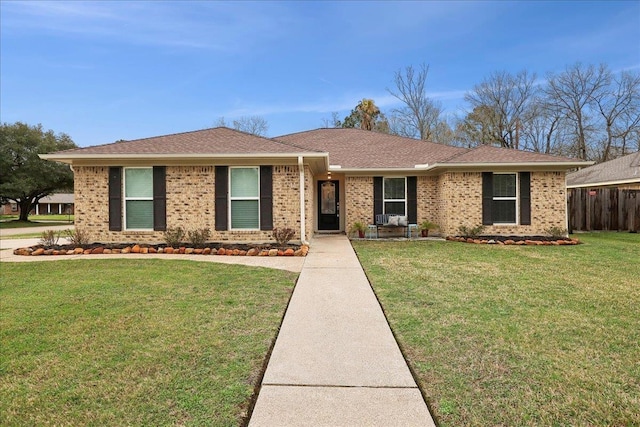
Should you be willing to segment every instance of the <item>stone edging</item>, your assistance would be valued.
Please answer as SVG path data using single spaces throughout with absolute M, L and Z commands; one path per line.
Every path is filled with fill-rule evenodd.
M 543 246 L 575 245 L 582 243 L 577 239 L 540 240 L 530 239 L 518 240 L 508 239 L 504 240 L 480 238 L 468 238 L 457 236 L 448 236 L 446 240 L 466 243 L 481 244 L 511 245 Z
M 249 256 L 307 256 L 309 249 L 309 245 L 301 245 L 298 249 L 288 248 L 284 250 L 275 248 L 268 249 L 254 248 L 247 250 L 218 248 L 212 247 L 197 248 L 187 247 L 171 248 L 173 247 L 160 247 L 156 248 L 152 246 L 131 245 L 123 248 L 111 248 L 103 246 L 98 246 L 91 248 L 87 248 L 77 247 L 73 249 L 58 249 L 39 247 L 29 247 L 14 249 L 13 255 L 30 256 L 62 256 L 66 255 L 113 254 L 175 254 L 198 255 Z

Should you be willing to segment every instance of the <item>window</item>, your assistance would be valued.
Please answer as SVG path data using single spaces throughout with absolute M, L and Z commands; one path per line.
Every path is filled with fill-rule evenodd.
M 124 189 L 125 195 L 124 199 L 125 213 L 125 229 L 136 230 L 153 230 L 154 226 L 153 203 L 153 168 L 124 168 Z
M 493 204 L 492 211 L 494 224 L 517 224 L 517 174 L 512 173 L 506 174 L 493 174 Z
M 230 180 L 230 207 L 231 229 L 260 229 L 260 192 L 259 167 L 229 167 Z
M 406 179 L 402 177 L 400 178 L 384 178 L 383 187 L 383 198 L 384 214 L 393 214 L 402 216 L 406 216 Z

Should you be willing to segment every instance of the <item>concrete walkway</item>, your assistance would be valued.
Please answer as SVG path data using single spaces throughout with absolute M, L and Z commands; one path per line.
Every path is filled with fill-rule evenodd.
M 320 236 L 312 240 L 312 249 L 306 259 L 267 367 L 249 426 L 435 426 L 427 407 L 402 355 L 376 298 L 346 236 Z

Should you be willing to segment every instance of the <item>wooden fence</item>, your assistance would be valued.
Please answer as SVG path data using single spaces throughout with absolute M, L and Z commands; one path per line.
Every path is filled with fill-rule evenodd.
M 581 188 L 573 188 L 568 190 L 569 231 L 594 231 L 598 230 L 621 231 L 640 231 L 640 190 L 625 190 L 614 188 L 599 188 L 595 189 Z

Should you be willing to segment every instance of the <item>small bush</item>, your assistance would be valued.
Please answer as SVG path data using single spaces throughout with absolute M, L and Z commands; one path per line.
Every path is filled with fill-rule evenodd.
M 568 234 L 567 230 L 559 227 L 550 227 L 545 230 L 546 235 L 547 234 L 554 239 L 558 240 L 567 238 Z
M 52 246 L 57 245 L 61 235 L 61 231 L 50 230 L 46 230 L 42 232 L 41 237 L 39 243 L 44 246 Z
M 293 237 L 295 233 L 294 229 L 288 228 L 274 228 L 272 233 L 272 237 L 276 240 L 277 244 L 282 246 L 287 244 Z
M 79 246 L 81 245 L 85 245 L 89 243 L 89 234 L 86 230 L 78 228 L 73 229 L 69 229 L 65 230 L 64 229 L 65 237 L 69 243 L 75 245 Z
M 357 221 L 358 222 L 354 222 L 350 229 L 350 233 L 355 235 L 362 236 L 366 233 L 367 227 L 363 222 Z
M 187 234 L 188 236 L 188 241 L 194 246 L 202 246 L 209 239 L 210 235 L 210 230 L 206 228 L 199 229 L 189 230 Z
M 166 244 L 171 247 L 177 247 L 180 243 L 184 241 L 185 233 L 184 229 L 179 226 L 177 227 L 170 227 L 163 233 Z
M 468 238 L 476 238 L 482 233 L 484 229 L 484 225 L 480 225 L 475 227 L 460 226 L 458 229 L 459 234 L 463 237 Z

